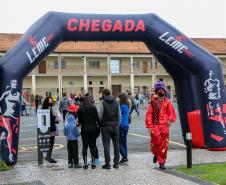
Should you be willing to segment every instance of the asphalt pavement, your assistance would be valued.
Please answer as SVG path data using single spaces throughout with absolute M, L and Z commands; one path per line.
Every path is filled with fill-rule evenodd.
M 37 119 L 35 113 L 31 113 L 33 114 L 29 116 L 21 116 L 20 132 L 19 147 L 18 162 L 33 161 L 37 161 Z M 144 106 L 139 108 L 140 113 L 140 117 L 136 115 L 135 111 L 133 112 L 132 117 L 132 122 L 130 126 L 128 137 L 128 151 L 129 155 L 132 154 L 145 153 L 150 151 L 149 145 L 150 141 L 149 135 L 145 126 L 145 116 L 146 110 Z M 185 148 L 182 136 L 181 128 L 179 118 L 176 102 L 174 105 L 177 115 L 177 119 L 175 123 L 171 126 L 170 133 L 170 139 L 169 150 L 184 150 Z M 58 126 L 60 136 L 56 137 L 55 144 L 53 152 L 53 157 L 56 159 L 67 159 L 67 155 L 66 142 L 65 136 L 63 136 L 63 125 L 61 122 Z M 100 158 L 103 160 L 103 145 L 100 136 L 97 141 Z M 82 143 L 80 138 L 79 143 L 79 153 L 81 158 Z

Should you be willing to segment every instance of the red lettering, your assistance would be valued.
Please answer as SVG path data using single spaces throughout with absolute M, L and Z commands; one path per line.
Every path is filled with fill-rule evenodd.
M 138 22 L 136 27 L 134 31 L 136 32 L 140 31 L 145 32 L 145 26 L 143 20 L 140 19 Z
M 118 31 L 121 32 L 123 31 L 122 24 L 120 20 L 116 20 L 116 21 L 112 30 L 112 32 Z
M 124 31 L 126 32 L 130 32 L 133 31 L 134 27 L 134 20 L 126 20 L 125 23 L 125 27 Z
M 102 31 L 105 32 L 109 32 L 112 28 L 112 21 L 108 19 L 104 20 L 103 19 L 102 26 Z
M 98 19 L 94 19 L 93 21 L 92 19 L 92 24 L 91 31 L 96 32 L 100 31 L 100 20 Z
M 74 24 L 78 23 L 78 20 L 74 18 L 70 19 L 69 18 L 67 25 L 68 32 L 69 31 L 76 31 L 77 30 L 77 26 L 73 25 Z
M 83 27 L 85 30 L 84 29 L 85 32 L 89 31 L 90 24 L 90 20 L 89 19 L 83 20 L 85 19 L 81 19 L 79 25 L 79 31 L 83 31 Z
M 89 32 L 87 31 L 96 32 L 100 32 L 98 31 L 107 32 L 117 32 L 115 31 L 122 32 L 132 32 L 132 31 L 136 32 L 141 31 L 141 32 L 145 32 L 145 25 L 143 20 L 142 19 L 138 20 L 137 24 L 135 24 L 135 21 L 130 19 L 124 20 L 122 23 L 120 19 L 115 20 L 114 24 L 113 26 L 112 20 L 108 19 L 101 20 L 99 19 L 92 19 L 94 20 L 86 19 L 82 19 L 78 20 L 75 18 L 70 18 L 67 23 L 67 27 L 68 31 L 76 31 L 83 32 L 81 31 Z

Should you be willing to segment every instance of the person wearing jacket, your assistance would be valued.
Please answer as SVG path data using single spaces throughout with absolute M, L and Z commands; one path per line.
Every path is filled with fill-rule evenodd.
M 108 89 L 104 89 L 102 92 L 102 97 L 103 99 L 101 103 L 100 102 L 100 107 L 99 116 L 101 124 L 100 123 L 101 128 L 101 132 L 103 145 L 104 149 L 105 165 L 102 166 L 103 169 L 111 169 L 110 160 L 110 140 L 112 140 L 114 149 L 114 160 L 113 158 L 114 163 L 113 168 L 118 169 L 119 167 L 119 125 L 121 117 L 121 113 L 119 105 L 115 98 L 110 95 L 110 91 Z
M 70 103 L 70 102 L 67 96 L 67 92 L 66 94 L 64 91 L 62 99 L 60 102 L 60 104 L 59 109 L 62 114 L 63 112 L 63 122 L 65 122 L 65 118 L 67 113 L 67 108 L 69 107 Z
M 99 130 L 99 118 L 97 110 L 95 105 L 90 102 L 89 97 L 85 96 L 81 98 L 81 106 L 79 107 L 78 116 L 78 121 L 80 126 L 81 124 L 81 133 L 83 145 L 82 153 L 84 162 L 84 169 L 88 169 L 87 158 L 87 153 L 88 147 L 90 148 L 91 156 L 91 168 L 94 169 L 96 168 L 95 161 L 98 157 L 98 150 L 96 146 L 96 140 L 99 135 L 100 131 Z
M 121 160 L 120 160 L 119 164 L 122 164 L 128 162 L 127 142 L 127 138 L 129 127 L 129 109 L 130 105 L 126 94 L 125 93 L 121 93 L 118 95 L 120 107 L 121 113 L 121 119 L 119 127 L 119 147 L 121 156 Z
M 78 110 L 78 108 L 76 105 L 72 104 L 68 107 L 67 111 L 68 111 L 66 118 L 66 123 L 64 126 L 64 131 L 63 129 L 64 134 L 67 138 L 67 142 L 68 158 L 68 164 L 69 168 L 72 168 L 74 165 L 74 168 L 81 168 L 80 164 L 79 166 L 78 149 L 78 138 L 80 134 L 77 125 L 76 114 Z
M 52 108 L 53 106 L 53 101 L 51 97 L 46 97 L 43 103 L 42 108 L 43 109 L 50 109 L 50 157 L 48 160 L 47 158 L 48 162 L 53 163 L 57 163 L 57 161 L 52 158 L 51 159 L 54 144 L 55 138 L 55 136 L 59 135 L 58 132 L 55 121 L 56 116 L 55 118 L 55 116 Z
M 165 97 L 166 93 L 166 91 L 164 83 L 160 81 L 158 81 L 155 85 L 155 92 L 156 96 L 154 96 L 148 106 L 146 114 L 146 127 L 151 137 L 150 147 L 153 154 L 154 155 L 153 160 L 154 163 L 159 163 L 159 168 L 162 170 L 166 169 L 165 164 L 167 156 L 168 145 L 169 141 L 169 127 L 170 127 L 172 123 L 176 121 L 176 116 L 174 108 L 172 104 L 169 99 Z

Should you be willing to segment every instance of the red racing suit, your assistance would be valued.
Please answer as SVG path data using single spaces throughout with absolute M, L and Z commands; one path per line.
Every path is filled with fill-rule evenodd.
M 165 97 L 160 101 L 157 100 L 157 97 L 153 97 L 147 108 L 145 123 L 146 121 L 146 128 L 151 129 L 151 134 L 150 147 L 151 151 L 157 158 L 158 163 L 160 164 L 165 163 L 167 157 L 167 153 L 169 140 L 169 127 L 167 122 L 169 121 L 172 123 L 176 121 L 176 117 L 175 110 L 172 104 L 169 99 Z

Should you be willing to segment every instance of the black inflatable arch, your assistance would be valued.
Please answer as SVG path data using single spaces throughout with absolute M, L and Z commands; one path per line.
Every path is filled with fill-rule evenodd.
M 184 139 L 187 131 L 193 132 L 193 146 L 216 150 L 226 150 L 226 144 L 225 115 L 226 111 L 225 101 L 224 82 L 222 73 L 221 62 L 215 57 L 200 47 L 195 43 L 176 29 L 154 14 L 126 15 L 77 14 L 49 12 L 32 25 L 15 46 L 8 51 L 0 60 L 0 106 L 1 110 L 0 125 L 1 146 L 3 159 L 8 164 L 15 164 L 17 160 L 18 148 L 18 138 L 20 118 L 20 98 L 22 90 L 22 81 L 37 64 L 63 41 L 72 41 L 76 40 L 83 41 L 110 41 L 114 40 L 123 41 L 143 41 L 157 58 L 172 77 L 174 81 L 177 94 L 177 98 L 183 135 Z

